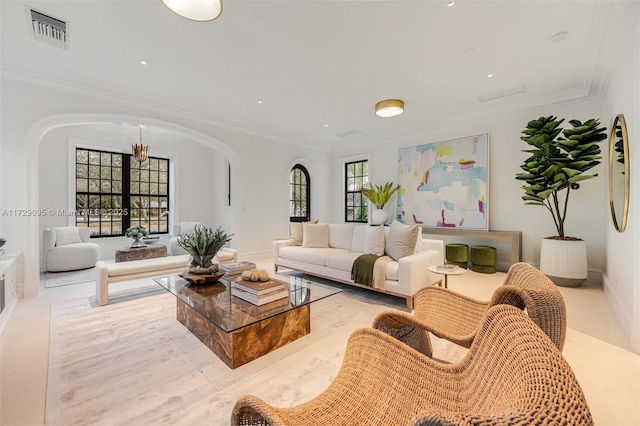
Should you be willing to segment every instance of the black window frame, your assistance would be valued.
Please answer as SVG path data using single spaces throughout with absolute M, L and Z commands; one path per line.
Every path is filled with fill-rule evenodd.
M 76 226 L 93 228 L 97 222 L 97 232 L 90 231 L 91 238 L 122 237 L 130 226 L 145 226 L 151 234 L 167 234 L 169 230 L 170 180 L 170 159 L 158 157 L 150 157 L 141 164 L 130 154 L 76 146 L 75 167 Z M 95 184 L 95 178 L 90 177 L 89 171 L 92 166 L 98 167 L 99 183 Z M 79 151 L 87 151 L 87 163 L 79 162 Z M 92 163 L 91 153 L 100 157 L 99 164 Z M 142 198 L 146 198 L 147 206 L 140 206 Z M 86 178 L 86 187 L 78 188 Z M 155 184 L 156 194 L 152 194 L 151 190 Z M 156 198 L 156 206 L 152 205 L 152 198 Z M 87 166 L 85 176 L 83 166 Z M 141 217 L 141 210 L 146 216 Z M 117 178 L 119 168 L 120 179 Z M 137 185 L 137 190 L 131 190 Z M 140 188 L 146 188 L 146 193 Z
M 368 169 L 368 159 L 344 162 L 344 189 L 345 193 L 344 206 L 344 220 L 348 223 L 368 223 L 368 200 L 362 195 L 361 190 L 368 185 L 368 180 L 369 176 Z M 360 174 L 357 174 L 358 163 L 362 165 Z
M 289 204 L 290 222 L 303 222 L 310 221 L 311 204 L 310 199 L 310 177 L 307 169 L 303 166 L 297 163 L 291 170 L 289 174 Z M 304 210 L 305 214 L 303 215 L 294 215 L 291 213 Z M 300 197 L 296 198 L 296 194 L 301 195 L 303 192 L 305 196 L 304 200 Z M 302 182 L 302 179 L 296 179 L 299 177 L 303 177 L 306 182 Z

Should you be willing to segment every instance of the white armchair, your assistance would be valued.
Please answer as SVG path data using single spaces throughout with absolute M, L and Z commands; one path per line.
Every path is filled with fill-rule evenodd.
M 204 226 L 204 224 L 200 222 L 181 222 L 177 224 L 173 224 L 173 229 L 172 236 L 169 241 L 169 255 L 171 256 L 188 254 L 183 248 L 179 246 L 178 241 L 178 236 L 182 234 L 187 234 L 193 232 L 197 225 Z
M 66 227 L 57 227 L 47 228 L 43 230 L 43 251 L 45 263 L 45 270 L 49 272 L 58 272 L 85 269 L 94 267 L 97 261 L 100 260 L 100 245 L 90 242 L 90 228 L 84 227 L 64 226 Z
M 199 225 L 204 226 L 204 224 L 200 222 L 181 222 L 178 224 L 174 224 L 172 236 L 169 241 L 169 255 L 172 256 L 189 254 L 178 244 L 178 235 L 194 232 L 195 226 Z M 238 262 L 238 255 L 237 250 L 227 247 L 223 247 L 218 253 L 218 260 L 219 264 L 226 264 Z

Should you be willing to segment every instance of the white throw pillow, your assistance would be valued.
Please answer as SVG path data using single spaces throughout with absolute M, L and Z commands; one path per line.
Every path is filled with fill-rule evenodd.
M 360 253 L 365 253 L 366 249 L 365 244 L 365 240 L 366 232 L 371 228 L 367 225 L 361 225 L 359 226 L 355 226 L 354 230 L 351 248 L 351 252 Z
M 421 229 L 416 225 L 406 225 L 394 220 L 391 225 L 389 232 L 386 239 L 385 248 L 385 253 L 396 260 L 414 253 L 418 234 Z
M 333 248 L 338 248 L 347 250 L 351 250 L 353 236 L 354 224 L 329 224 L 329 246 Z
M 318 220 L 317 218 L 316 220 L 308 222 L 290 222 L 290 235 L 289 246 L 298 246 L 302 245 L 303 237 L 303 223 L 317 224 Z
M 181 226 L 180 231 L 180 235 L 184 235 L 193 233 L 195 230 L 196 226 L 201 225 L 203 225 L 199 222 L 181 222 L 180 225 Z
M 365 235 L 365 253 L 380 256 L 384 254 L 385 250 L 385 231 L 383 226 L 377 226 L 379 227 L 374 227 L 368 230 Z
M 60 246 L 82 242 L 78 229 L 75 227 L 68 226 L 70 227 L 53 227 L 52 229 L 56 236 L 56 241 L 55 245 Z
M 303 223 L 303 236 L 302 247 L 313 248 L 329 248 L 329 224 L 315 224 Z

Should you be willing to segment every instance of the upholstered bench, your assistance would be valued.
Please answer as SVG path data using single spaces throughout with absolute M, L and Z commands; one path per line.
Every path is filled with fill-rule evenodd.
M 172 256 L 131 261 L 127 262 L 113 263 L 107 263 L 99 260 L 96 264 L 96 299 L 100 306 L 108 304 L 108 285 L 112 283 L 151 277 L 174 274 L 181 272 L 186 271 L 189 259 L 189 255 L 181 255 L 177 256 Z M 235 263 L 238 259 L 237 250 L 224 247 L 218 254 L 220 264 Z

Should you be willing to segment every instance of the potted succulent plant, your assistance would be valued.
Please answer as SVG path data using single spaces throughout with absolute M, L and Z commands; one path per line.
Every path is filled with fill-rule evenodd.
M 140 239 L 149 235 L 149 231 L 143 226 L 135 226 L 127 229 L 125 233 L 126 237 L 131 238 L 134 240 L 130 247 L 133 248 L 146 247 L 140 240 Z
M 399 188 L 399 184 L 394 187 L 394 182 L 388 182 L 383 185 L 378 186 L 374 184 L 371 184 L 370 188 L 365 188 L 360 191 L 372 204 L 376 206 L 376 210 L 372 213 L 371 222 L 372 224 L 376 225 L 385 223 L 387 218 L 387 214 L 385 210 L 383 210 L 386 204 L 396 192 Z
M 551 213 L 558 235 L 544 238 L 542 242 L 541 251 L 540 269 L 558 285 L 571 286 L 579 286 L 587 277 L 586 244 L 582 239 L 565 235 L 565 221 L 567 216 L 569 198 L 571 191 L 579 188 L 579 182 L 595 177 L 598 174 L 585 174 L 589 170 L 599 164 L 601 150 L 597 143 L 607 138 L 606 127 L 600 127 L 599 119 L 590 119 L 583 123 L 577 120 L 569 120 L 570 128 L 561 128 L 564 119 L 559 120 L 554 116 L 547 116 L 530 121 L 522 132 L 521 140 L 527 143 L 531 148 L 523 151 L 531 154 L 520 167 L 525 172 L 516 174 L 516 179 L 524 181 L 522 188 L 525 194 L 522 198 L 527 205 L 543 206 Z
M 189 273 L 198 275 L 207 274 L 215 274 L 218 270 L 218 264 L 216 260 L 216 255 L 222 247 L 232 239 L 233 234 L 229 235 L 220 227 L 215 230 L 206 227 L 202 225 L 197 225 L 192 233 L 185 234 L 178 236 L 177 244 L 191 255 L 189 266 Z

